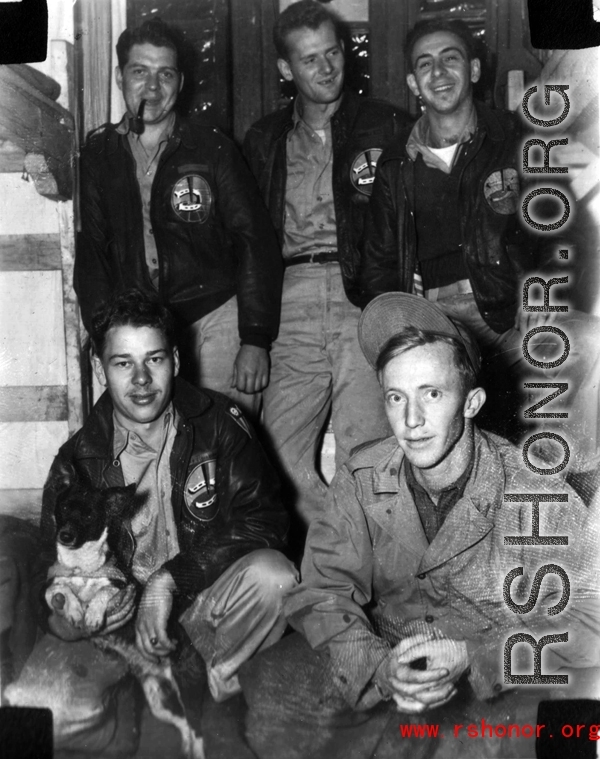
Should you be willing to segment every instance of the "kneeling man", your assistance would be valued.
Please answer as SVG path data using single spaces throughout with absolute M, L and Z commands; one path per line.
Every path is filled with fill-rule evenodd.
M 585 538 L 587 509 L 560 477 L 535 475 L 524 466 L 521 451 L 498 436 L 478 430 L 474 421 L 485 400 L 485 392 L 477 383 L 480 361 L 478 349 L 462 326 L 448 318 L 436 305 L 414 295 L 387 293 L 370 302 L 360 319 L 359 339 L 367 360 L 377 370 L 393 437 L 361 446 L 338 472 L 332 484 L 327 508 L 311 523 L 302 568 L 302 582 L 286 596 L 285 613 L 310 646 L 285 640 L 247 668 L 241 680 L 252 711 L 259 713 L 261 672 L 285 648 L 278 665 L 285 670 L 294 656 L 314 663 L 312 689 L 321 689 L 312 701 L 309 682 L 305 699 L 294 693 L 295 724 L 305 724 L 309 716 L 299 714 L 300 703 L 316 719 L 302 749 L 288 756 L 335 757 L 343 742 L 352 757 L 387 755 L 377 736 L 364 736 L 385 711 L 384 700 L 403 714 L 394 716 L 391 756 L 414 756 L 412 742 L 400 739 L 398 724 L 440 707 L 427 721 L 450 724 L 445 739 L 451 738 L 453 724 L 472 722 L 477 714 L 503 722 L 511 714 L 511 722 L 523 721 L 524 712 L 515 712 L 513 685 L 505 683 L 504 656 L 506 640 L 520 632 L 538 641 L 545 635 L 569 633 L 564 640 L 545 641 L 542 660 L 544 675 L 565 667 L 583 668 L 598 664 L 598 619 L 591 542 Z M 509 669 L 513 675 L 533 672 L 532 643 L 517 644 Z M 261 759 L 272 756 L 257 728 L 249 731 Z M 549 540 L 531 541 L 536 536 L 568 536 L 568 545 L 549 545 Z M 551 564 L 537 590 L 531 589 L 539 568 Z M 522 545 L 506 545 L 505 538 L 526 537 Z M 443 740 L 436 757 L 455 750 Z M 487 755 L 483 740 L 476 745 L 479 758 Z M 328 709 L 331 717 L 328 727 L 322 713 Z
M 282 595 L 296 583 L 295 567 L 278 551 L 285 546 L 289 519 L 280 500 L 278 480 L 240 409 L 230 399 L 213 391 L 197 389 L 178 378 L 179 356 L 174 341 L 174 323 L 168 310 L 135 289 L 115 297 L 94 316 L 91 334 L 94 370 L 105 391 L 82 428 L 57 453 L 44 490 L 41 527 L 42 538 L 52 550 L 56 539 L 55 510 L 58 497 L 75 479 L 99 489 L 134 484 L 142 505 L 132 518 L 121 524 L 118 543 L 125 546 L 132 573 L 144 589 L 138 609 L 130 587 L 121 592 L 108 614 L 102 634 L 117 629 L 135 616 L 136 644 L 142 655 L 155 660 L 168 655 L 176 648 L 171 633 L 178 620 L 206 663 L 210 692 L 218 702 L 240 691 L 237 670 L 242 662 L 280 637 L 286 624 L 282 612 Z M 75 641 L 90 635 L 71 624 L 61 610 L 54 609 L 49 619 L 49 629 L 61 640 Z M 76 651 L 63 646 L 60 651 Z

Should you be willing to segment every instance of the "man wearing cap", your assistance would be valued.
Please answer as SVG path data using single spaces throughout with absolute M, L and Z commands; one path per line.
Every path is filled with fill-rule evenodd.
M 385 712 L 384 701 L 402 714 L 394 718 L 394 732 L 413 715 L 432 713 L 428 721 L 450 725 L 444 742 L 450 745 L 452 725 L 471 722 L 478 714 L 497 723 L 516 722 L 515 709 L 535 708 L 541 694 L 513 693 L 504 676 L 504 645 L 510 636 L 521 631 L 538 641 L 542 635 L 568 633 L 568 641 L 545 646 L 543 662 L 544 675 L 563 667 L 585 667 L 598 664 L 598 619 L 591 543 L 585 540 L 586 509 L 575 493 L 561 481 L 533 474 L 524 466 L 520 450 L 498 436 L 478 430 L 474 421 L 485 400 L 485 391 L 476 383 L 480 364 L 478 348 L 464 328 L 450 319 L 435 305 L 415 295 L 388 292 L 366 307 L 359 326 L 359 339 L 367 360 L 377 371 L 393 436 L 361 446 L 338 472 L 329 492 L 327 507 L 310 525 L 300 584 L 286 596 L 285 613 L 310 646 L 293 636 L 263 658 L 263 670 L 277 660 L 283 671 L 278 701 L 285 704 L 286 667 L 303 660 L 311 681 L 292 703 L 296 722 L 316 704 L 331 720 L 324 731 L 307 729 L 303 756 L 331 756 L 331 747 L 366 734 Z M 568 536 L 568 545 L 505 545 L 505 536 L 530 536 L 535 532 L 532 500 L 544 500 L 541 535 Z M 247 670 L 243 686 L 252 713 L 261 709 L 255 688 L 260 681 L 260 660 Z M 543 583 L 543 591 L 535 609 L 523 610 L 537 568 L 551 564 Z M 531 648 L 514 655 L 512 672 L 531 673 Z M 506 576 L 518 566 L 527 579 L 522 585 L 509 583 L 509 601 L 505 598 Z M 414 756 L 415 742 L 402 740 L 389 756 Z M 480 739 L 477 756 L 481 758 L 496 747 Z M 365 737 L 365 754 L 354 748 L 352 758 L 372 756 Z M 272 756 L 260 743 L 260 759 Z M 558 502 L 558 493 L 568 494 L 568 501 Z M 561 571 L 571 581 L 566 590 Z M 283 646 L 288 656 L 276 659 Z
M 278 18 L 274 31 L 279 70 L 284 79 L 295 84 L 298 94 L 294 103 L 261 119 L 248 130 L 243 147 L 271 216 L 280 241 L 285 268 L 280 332 L 271 352 L 271 381 L 264 398 L 264 423 L 285 472 L 296 491 L 296 509 L 306 523 L 322 509 L 327 489 L 315 467 L 318 446 L 330 412 L 336 447 L 336 461 L 339 467 L 357 444 L 385 435 L 388 431 L 374 373 L 363 358 L 356 337 L 358 318 L 358 241 L 379 155 L 407 119 L 396 107 L 379 100 L 359 97 L 344 85 L 345 64 L 344 45 L 339 22 L 324 6 L 313 0 L 301 0 L 288 6 Z
M 524 275 L 541 264 L 539 246 L 520 220 L 520 188 L 519 169 L 523 162 L 521 128 L 515 113 L 492 109 L 473 98 L 473 87 L 481 75 L 480 61 L 475 54 L 475 44 L 467 25 L 457 20 L 429 19 L 418 23 L 408 35 L 405 48 L 409 87 L 424 109 L 409 135 L 395 141 L 382 155 L 365 222 L 360 279 L 362 307 L 379 294 L 392 291 L 422 294 L 446 313 L 467 325 L 474 333 L 484 352 L 489 390 L 500 389 L 508 393 L 501 404 L 496 394 L 487 414 L 493 413 L 493 428 L 517 438 L 521 431 L 507 413 L 506 402 L 516 407 L 521 402 L 513 381 L 507 379 L 507 369 L 518 375 L 521 389 L 523 379 L 568 380 L 570 394 L 561 400 L 561 414 L 571 407 L 570 417 L 565 423 L 570 431 L 569 445 L 583 456 L 597 453 L 599 363 L 597 359 L 598 319 L 570 308 L 568 313 L 520 313 Z M 523 338 L 533 326 L 557 323 L 571 340 L 571 361 L 552 371 L 537 372 L 523 357 Z M 528 342 L 532 358 L 542 362 L 561 358 L 565 343 L 545 331 Z M 557 288 L 561 299 L 565 298 L 565 288 Z

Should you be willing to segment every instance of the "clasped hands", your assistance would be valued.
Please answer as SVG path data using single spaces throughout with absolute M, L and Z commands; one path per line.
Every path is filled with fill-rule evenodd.
M 466 642 L 447 638 L 438 638 L 429 633 L 419 633 L 403 639 L 388 655 L 381 678 L 381 683 L 387 691 L 391 693 L 399 711 L 411 714 L 416 714 L 437 708 L 451 700 L 456 692 L 456 682 L 469 665 Z M 426 659 L 426 669 L 416 669 L 410 666 L 411 662 Z

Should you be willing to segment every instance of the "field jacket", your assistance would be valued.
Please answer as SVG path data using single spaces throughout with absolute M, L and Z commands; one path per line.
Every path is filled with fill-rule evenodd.
M 321 518 L 311 523 L 301 572 L 302 583 L 287 596 L 284 609 L 292 625 L 305 636 L 312 647 L 329 653 L 337 686 L 353 708 L 368 708 L 382 698 L 374 679 L 396 642 L 412 632 L 434 628 L 445 636 L 466 642 L 470 662 L 469 680 L 477 698 L 490 698 L 503 688 L 504 645 L 509 636 L 523 632 L 539 640 L 542 635 L 568 632 L 568 642 L 556 643 L 544 649 L 544 675 L 561 666 L 597 666 L 600 661 L 596 534 L 586 529 L 587 509 L 560 476 L 540 476 L 524 468 L 521 451 L 500 437 L 475 430 L 474 466 L 463 495 L 452 509 L 432 542 L 428 543 L 404 473 L 403 454 L 394 437 L 364 446 L 338 471 Z M 511 599 L 522 604 L 528 600 L 534 576 L 540 565 L 557 564 L 567 573 L 570 584 L 566 609 L 551 617 L 545 612 L 563 599 L 565 586 L 555 573 L 546 575 L 533 611 L 515 614 L 503 596 L 505 578 L 514 568 L 524 568 L 524 577 L 511 584 Z M 568 545 L 504 545 L 504 537 L 533 535 L 532 494 L 546 494 L 557 500 L 540 504 L 540 535 L 568 536 Z M 532 673 L 530 650 L 525 672 Z M 504 500 L 505 494 L 518 494 L 513 501 Z M 567 494 L 568 500 L 558 501 L 558 493 Z

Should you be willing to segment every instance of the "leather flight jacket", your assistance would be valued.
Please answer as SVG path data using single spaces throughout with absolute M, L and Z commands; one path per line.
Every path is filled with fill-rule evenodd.
M 359 256 L 357 245 L 362 233 L 364 216 L 373 184 L 377 162 L 383 149 L 409 120 L 408 116 L 394 106 L 382 100 L 360 97 L 346 89 L 341 104 L 331 120 L 333 148 L 333 192 L 337 231 L 338 254 L 345 291 L 350 301 L 356 304 L 358 300 L 358 286 Z M 248 130 L 244 142 L 243 151 L 258 182 L 261 193 L 268 208 L 281 245 L 283 245 L 286 183 L 287 176 L 286 139 L 293 126 L 293 103 L 283 109 L 270 114 L 258 121 Z
M 468 149 L 466 162 L 459 179 L 459 204 L 463 256 L 476 303 L 485 322 L 497 333 L 502 333 L 514 326 L 520 296 L 519 281 L 535 264 L 538 244 L 520 219 L 520 183 L 519 172 L 521 130 L 515 114 L 490 109 L 477 101 L 477 128 L 471 142 L 462 146 Z M 414 275 L 417 265 L 417 246 L 415 220 L 415 165 L 406 152 L 407 133 L 404 138 L 390 146 L 379 162 L 378 177 L 367 216 L 362 246 L 362 267 L 360 275 L 360 305 L 364 308 L 374 297 L 389 291 L 412 292 Z
M 177 377 L 173 405 L 177 412 L 177 430 L 170 457 L 172 488 L 171 500 L 181 552 L 164 564 L 175 580 L 180 606 L 184 607 L 200 592 L 214 583 L 222 573 L 238 559 L 254 550 L 267 548 L 284 549 L 286 542 L 289 518 L 281 502 L 278 478 L 239 408 L 225 396 L 210 390 L 197 389 Z M 94 407 L 84 426 L 61 447 L 53 463 L 44 488 L 41 522 L 41 535 L 51 564 L 55 541 L 54 511 L 57 496 L 77 477 L 93 487 L 104 488 L 124 485 L 122 467 L 113 454 L 113 403 L 106 391 Z M 131 563 L 136 543 L 129 525 L 123 524 L 113 548 L 125 563 Z
M 152 186 L 150 216 L 158 254 L 158 296 L 183 324 L 190 324 L 237 295 L 241 342 L 268 348 L 278 332 L 283 271 L 275 234 L 253 178 L 238 150 L 218 129 L 176 117 L 172 134 L 160 158 Z M 108 124 L 92 133 L 82 151 L 80 206 L 82 229 L 78 236 L 74 278 L 84 323 L 88 330 L 94 310 L 114 292 L 136 287 L 151 295 L 157 295 L 146 264 L 143 234 L 142 203 L 135 162 L 126 134 L 119 134 L 116 125 Z

